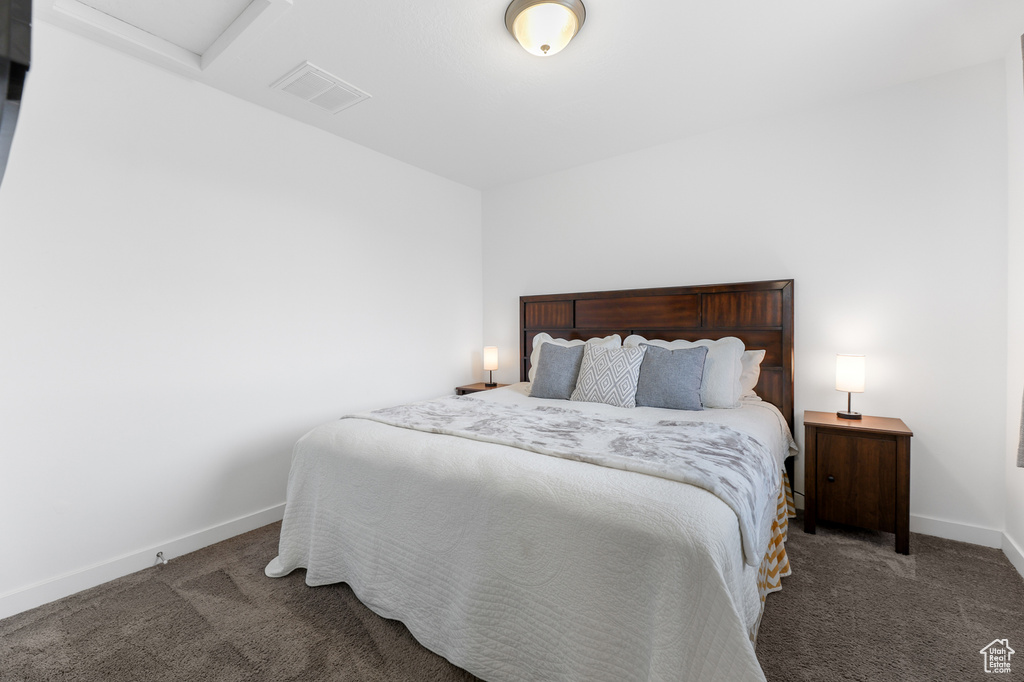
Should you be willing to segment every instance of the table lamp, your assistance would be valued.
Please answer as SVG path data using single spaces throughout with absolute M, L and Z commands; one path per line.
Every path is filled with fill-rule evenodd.
M 848 401 L 847 410 L 837 412 L 838 418 L 857 420 L 862 418 L 861 413 L 851 411 L 851 396 L 853 392 L 863 393 L 865 386 L 865 355 L 836 354 L 836 383 L 835 387 L 837 391 L 846 391 L 848 395 Z
M 485 384 L 486 387 L 494 387 L 497 385 L 493 380 L 493 370 L 498 369 L 498 348 L 493 346 L 484 347 L 483 360 L 483 369 L 490 372 L 489 379 Z

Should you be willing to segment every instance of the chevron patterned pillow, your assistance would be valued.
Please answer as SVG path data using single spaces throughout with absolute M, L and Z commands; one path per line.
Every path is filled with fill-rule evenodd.
M 576 386 L 570 399 L 576 401 L 605 403 L 621 407 L 635 407 L 638 378 L 645 351 L 645 347 L 623 348 L 606 348 L 587 344 L 585 349 Z

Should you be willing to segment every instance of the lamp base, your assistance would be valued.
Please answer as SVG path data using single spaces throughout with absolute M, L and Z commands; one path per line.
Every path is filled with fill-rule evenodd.
M 493 388 L 497 386 L 497 382 L 491 383 L 486 382 L 485 381 L 484 386 L 488 388 Z
M 840 419 L 858 420 L 862 419 L 862 415 L 858 412 L 842 411 L 838 411 L 836 414 Z

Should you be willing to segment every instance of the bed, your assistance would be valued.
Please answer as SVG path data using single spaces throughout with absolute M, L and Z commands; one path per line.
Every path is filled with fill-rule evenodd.
M 347 582 L 361 601 L 381 616 L 401 620 L 424 646 L 487 681 L 764 680 L 753 649 L 765 597 L 789 571 L 783 542 L 791 506 L 784 466 L 793 452 L 793 281 L 780 281 L 522 297 L 520 303 L 521 383 L 491 391 L 353 416 L 315 428 L 295 445 L 278 556 L 265 569 L 274 578 L 304 567 L 308 586 Z M 740 338 L 748 350 L 764 351 L 753 397 L 744 397 L 737 408 L 685 412 L 657 407 L 626 408 L 600 403 L 530 398 L 534 341 L 542 334 L 570 341 L 609 337 L 678 340 Z M 545 420 L 537 431 L 576 441 L 630 433 L 634 439 L 700 432 L 742 437 L 767 473 L 753 482 L 762 492 L 730 498 L 679 477 L 652 475 L 634 462 L 595 466 L 606 440 L 571 456 L 560 455 L 550 441 L 526 431 L 536 418 Z

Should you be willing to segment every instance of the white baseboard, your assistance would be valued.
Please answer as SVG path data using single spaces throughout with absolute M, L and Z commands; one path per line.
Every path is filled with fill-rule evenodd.
M 5 618 L 132 573 L 154 566 L 156 553 L 161 551 L 167 560 L 186 554 L 282 519 L 285 505 L 280 504 L 243 517 L 138 551 L 118 557 L 10 592 L 0 595 L 0 618 Z
M 1018 572 L 1024 578 L 1024 550 L 1011 538 L 1004 531 L 974 526 L 927 517 L 912 515 L 910 521 L 910 531 L 943 538 L 966 542 L 983 546 L 1001 549 Z
M 959 523 L 925 516 L 911 515 L 910 520 L 910 531 L 914 532 L 994 548 L 1001 548 L 1003 544 L 1003 530 L 992 529 Z
M 1003 538 L 1002 549 L 1004 553 L 1020 574 L 1024 578 L 1024 550 L 1009 536 L 1004 533 Z
M 1024 550 L 1011 538 L 1000 530 L 981 527 L 918 515 L 910 515 L 910 530 L 913 532 L 1002 550 L 1016 570 L 1024 577 Z

